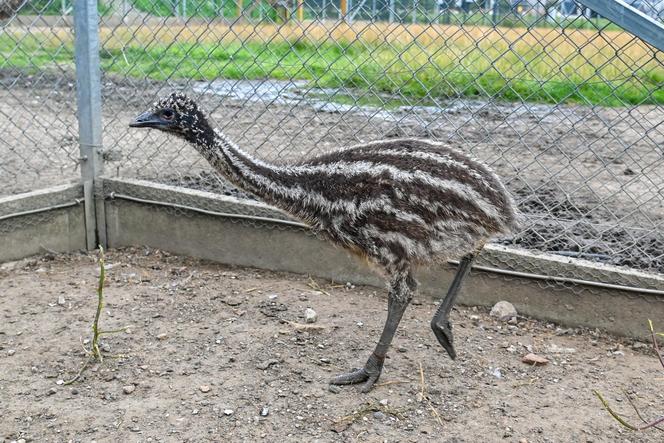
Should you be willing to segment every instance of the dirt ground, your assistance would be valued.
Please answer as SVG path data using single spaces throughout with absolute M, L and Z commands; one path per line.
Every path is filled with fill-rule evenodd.
M 109 251 L 106 301 L 100 324 L 106 330 L 129 326 L 128 332 L 104 336 L 104 362 L 90 367 L 77 382 L 67 386 L 62 383 L 75 375 L 85 358 L 84 350 L 96 304 L 95 288 L 98 272 L 94 255 L 48 255 L 0 266 L 0 437 L 3 441 L 58 442 L 241 441 L 494 442 L 662 442 L 662 434 L 657 431 L 636 434 L 622 429 L 602 408 L 591 390 L 600 390 L 614 406 L 637 422 L 622 392 L 626 390 L 649 419 L 662 412 L 664 379 L 649 346 L 590 331 L 563 328 L 522 317 L 513 325 L 494 320 L 481 308 L 459 308 L 452 313 L 459 359 L 451 361 L 436 341 L 428 325 L 436 305 L 432 300 L 417 298 L 404 317 L 378 386 L 368 394 L 361 394 L 356 387 L 330 389 L 327 382 L 333 375 L 364 363 L 380 332 L 387 308 L 384 290 L 311 280 L 306 276 L 225 266 L 143 248 Z M 520 362 L 530 350 L 551 360 L 547 366 L 535 367 Z M 318 321 L 305 327 L 304 312 L 307 307 L 316 310 Z

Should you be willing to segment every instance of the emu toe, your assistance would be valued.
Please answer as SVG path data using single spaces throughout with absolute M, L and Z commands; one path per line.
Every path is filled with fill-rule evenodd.
M 330 384 L 337 385 L 346 385 L 364 383 L 361 388 L 361 392 L 366 393 L 370 391 L 375 383 L 380 377 L 381 373 L 380 371 L 371 373 L 364 368 L 360 368 L 348 373 L 341 374 L 330 381 Z
M 439 342 L 443 347 L 446 351 L 452 360 L 456 360 L 456 352 L 453 345 L 453 335 L 449 321 L 445 321 L 445 326 L 441 326 L 440 324 L 436 323 L 432 323 L 431 327 L 435 335 Z
M 365 393 L 369 392 L 381 376 L 384 358 L 381 359 L 372 354 L 363 368 L 355 369 L 351 372 L 342 374 L 334 378 L 330 382 L 330 384 L 339 385 L 346 385 L 364 383 L 361 388 L 361 392 Z

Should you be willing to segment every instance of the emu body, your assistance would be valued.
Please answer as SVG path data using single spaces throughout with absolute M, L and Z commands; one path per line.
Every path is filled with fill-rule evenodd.
M 362 390 L 367 392 L 379 378 L 387 351 L 403 314 L 418 285 L 411 272 L 415 266 L 448 259 L 460 259 L 460 265 L 452 285 L 433 318 L 431 325 L 436 337 L 451 357 L 455 358 L 449 313 L 475 256 L 491 236 L 508 232 L 515 225 L 515 213 L 512 201 L 498 177 L 485 166 L 460 152 L 435 142 L 415 139 L 386 140 L 363 144 L 317 156 L 291 165 L 275 165 L 254 158 L 237 146 L 222 133 L 214 130 L 196 104 L 185 95 L 174 93 L 158 101 L 152 109 L 139 116 L 130 126 L 155 128 L 178 135 L 191 143 L 221 175 L 240 188 L 308 223 L 320 235 L 332 242 L 365 257 L 382 269 L 388 280 L 388 317 L 378 344 L 363 368 L 337 377 L 330 382 L 336 384 L 364 383 Z

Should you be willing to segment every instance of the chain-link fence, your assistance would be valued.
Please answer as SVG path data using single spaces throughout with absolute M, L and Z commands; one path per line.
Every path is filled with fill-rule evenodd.
M 363 141 L 393 137 L 427 137 L 448 143 L 486 162 L 498 172 L 513 195 L 525 220 L 520 231 L 500 242 L 554 254 L 664 273 L 664 174 L 664 87 L 664 53 L 616 23 L 577 2 L 534 0 L 271 0 L 107 0 L 98 4 L 99 18 L 104 174 L 111 177 L 136 178 L 249 198 L 220 179 L 190 146 L 159 133 L 128 129 L 129 121 L 162 94 L 182 89 L 196 98 L 218 126 L 245 149 L 268 161 L 286 162 Z M 0 11 L 10 10 L 0 29 L 0 197 L 81 179 L 75 97 L 74 37 L 71 1 L 0 1 Z M 663 21 L 664 1 L 625 1 L 656 24 Z

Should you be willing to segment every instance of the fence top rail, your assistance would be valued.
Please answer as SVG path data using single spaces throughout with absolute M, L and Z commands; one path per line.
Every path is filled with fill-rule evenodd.
M 652 45 L 661 51 L 664 51 L 664 24 L 621 0 L 578 0 L 580 3 L 612 21 L 612 22 Z

